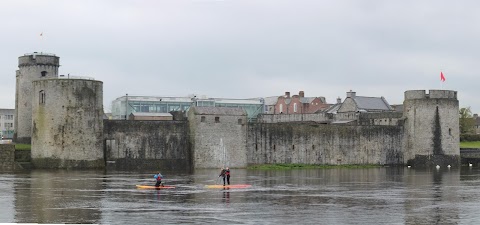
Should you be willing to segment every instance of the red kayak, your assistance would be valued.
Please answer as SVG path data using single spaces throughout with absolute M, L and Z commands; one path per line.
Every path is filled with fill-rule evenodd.
M 234 185 L 224 185 L 226 186 L 222 185 L 206 185 L 206 188 L 228 188 L 232 189 L 241 188 L 249 188 L 253 185 L 245 184 L 238 184 Z

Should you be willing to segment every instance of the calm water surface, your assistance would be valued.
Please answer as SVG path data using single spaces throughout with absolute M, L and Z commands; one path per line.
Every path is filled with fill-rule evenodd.
M 215 184 L 219 170 L 200 170 L 192 174 L 182 174 L 164 171 L 166 185 L 175 185 L 177 189 L 151 190 L 136 189 L 135 184 L 154 184 L 153 175 L 154 171 L 138 173 L 91 171 L 47 171 L 39 170 L 23 173 L 0 173 L 0 222 L 35 223 L 90 223 L 113 224 L 253 224 L 480 224 L 480 169 L 475 167 L 471 168 L 430 170 L 417 170 L 400 167 L 396 168 L 350 169 L 317 169 L 272 171 L 254 170 L 232 170 L 232 184 L 252 184 L 252 188 L 227 190 L 204 188 L 208 184 Z

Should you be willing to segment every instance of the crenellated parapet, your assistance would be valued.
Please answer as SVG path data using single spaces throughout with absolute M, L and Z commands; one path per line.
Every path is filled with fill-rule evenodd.
M 422 99 L 452 99 L 457 100 L 457 91 L 449 90 L 429 90 L 429 93 L 426 93 L 426 90 L 408 90 L 410 91 L 405 91 L 405 100 Z
M 54 54 L 45 53 L 41 53 L 33 52 L 35 53 L 30 53 L 26 54 L 23 56 L 19 57 L 19 67 L 30 66 L 44 65 L 55 66 L 60 66 L 59 61 L 59 57 L 54 55 Z

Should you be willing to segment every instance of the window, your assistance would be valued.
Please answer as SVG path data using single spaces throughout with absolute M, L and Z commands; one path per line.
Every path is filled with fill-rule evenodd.
M 205 122 L 206 119 L 205 116 L 201 116 L 201 122 Z
M 241 125 L 242 123 L 242 119 L 238 119 L 238 124 Z
M 41 90 L 39 93 L 39 104 L 45 104 L 45 94 L 44 90 Z
M 297 112 L 297 103 L 294 103 L 294 112 Z
M 42 71 L 41 73 L 41 77 L 45 77 L 47 75 L 47 71 Z
M 219 123 L 220 121 L 219 117 L 215 117 L 215 123 Z
M 281 114 L 282 112 L 283 114 L 283 104 L 280 104 L 279 110 Z

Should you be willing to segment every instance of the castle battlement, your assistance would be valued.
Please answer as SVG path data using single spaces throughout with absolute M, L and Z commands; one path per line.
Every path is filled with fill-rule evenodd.
M 426 93 L 426 90 L 407 90 L 409 91 L 405 91 L 405 100 L 422 99 L 448 99 L 457 100 L 457 91 L 447 90 L 429 90 L 429 93 Z
M 41 65 L 60 66 L 59 63 L 59 57 L 55 56 L 54 54 L 44 53 L 38 53 L 34 52 L 36 53 L 26 54 L 23 56 L 19 57 L 19 67 L 28 66 Z

